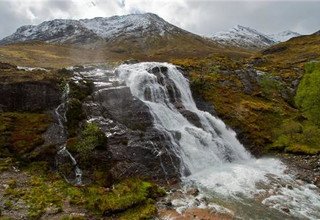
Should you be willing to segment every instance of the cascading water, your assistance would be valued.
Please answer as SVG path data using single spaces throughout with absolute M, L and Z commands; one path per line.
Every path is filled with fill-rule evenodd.
M 116 71 L 120 78 L 130 89 L 133 95 L 145 103 L 149 108 L 154 118 L 154 126 L 161 131 L 168 133 L 175 151 L 182 160 L 181 169 L 182 178 L 186 184 L 193 183 L 214 197 L 234 199 L 242 203 L 249 198 L 258 198 L 265 205 L 283 211 L 284 207 L 290 211 L 290 215 L 300 218 L 320 219 L 320 197 L 316 187 L 312 185 L 298 183 L 293 177 L 285 173 L 286 166 L 277 159 L 254 159 L 238 141 L 235 132 L 227 128 L 222 121 L 206 112 L 200 111 L 196 106 L 190 90 L 188 81 L 174 65 L 163 63 L 140 63 L 129 65 L 124 64 L 118 67 Z
M 62 164 L 66 162 L 63 161 L 67 158 L 71 163 L 72 169 L 74 173 L 74 180 L 72 180 L 72 183 L 76 185 L 81 185 L 82 183 L 82 172 L 77 163 L 75 159 L 72 155 L 67 149 L 66 144 L 67 136 L 67 132 L 64 126 L 64 125 L 67 121 L 66 115 L 68 98 L 69 91 L 70 89 L 68 84 L 66 84 L 63 95 L 62 99 L 62 103 L 55 109 L 55 115 L 57 119 L 58 123 L 58 125 L 60 128 L 60 139 L 64 141 L 63 142 L 58 151 L 56 157 L 56 164 L 58 167 Z M 62 173 L 63 174 L 65 179 L 69 182 L 71 182 L 69 177 L 68 176 Z

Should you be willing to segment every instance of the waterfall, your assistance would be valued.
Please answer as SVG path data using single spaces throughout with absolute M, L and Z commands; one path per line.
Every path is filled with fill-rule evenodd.
M 72 169 L 74 173 L 74 180 L 71 182 L 76 185 L 81 185 L 82 183 L 82 171 L 78 166 L 77 162 L 70 152 L 68 151 L 66 146 L 67 136 L 68 136 L 67 131 L 64 126 L 67 121 L 66 114 L 67 109 L 68 97 L 70 91 L 69 84 L 66 84 L 63 94 L 62 99 L 62 103 L 56 108 L 54 112 L 61 132 L 60 133 L 60 137 L 63 141 L 64 140 L 62 144 L 60 146 L 56 156 L 56 165 L 59 166 L 66 162 L 63 160 L 68 159 L 70 163 L 71 162 Z M 71 183 L 70 178 L 66 175 L 62 173 L 62 174 L 67 181 Z
M 292 215 L 301 218 L 308 218 L 315 219 L 320 218 L 320 197 L 315 186 L 306 184 L 302 185 L 297 183 L 293 177 L 286 173 L 286 166 L 279 160 L 271 158 L 255 159 L 237 140 L 235 132 L 230 129 L 218 118 L 197 108 L 191 94 L 188 81 L 175 66 L 167 63 L 139 63 L 130 65 L 124 64 L 115 69 L 118 76 L 130 89 L 133 95 L 142 101 L 149 107 L 154 119 L 154 126 L 161 131 L 167 133 L 171 138 L 172 146 L 181 160 L 181 173 L 184 183 L 193 183 L 202 188 L 208 190 L 221 198 L 227 197 L 237 199 L 261 197 L 264 205 L 280 210 L 287 207 Z

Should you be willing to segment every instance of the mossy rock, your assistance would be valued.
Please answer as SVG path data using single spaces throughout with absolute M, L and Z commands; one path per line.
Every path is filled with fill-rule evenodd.
M 12 152 L 20 158 L 28 160 L 31 152 L 35 149 L 40 146 L 44 143 L 43 134 L 45 132 L 52 121 L 51 117 L 46 114 L 27 113 L 13 112 L 5 112 L 0 114 L 0 142 L 1 154 L 0 156 L 6 152 Z

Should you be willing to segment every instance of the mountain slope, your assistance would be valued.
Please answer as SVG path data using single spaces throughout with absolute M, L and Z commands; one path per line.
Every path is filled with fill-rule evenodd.
M 288 30 L 286 31 L 285 31 L 275 34 L 273 34 L 267 35 L 276 42 L 284 42 L 294 37 L 297 37 L 302 35 L 300 34 L 299 33 Z
M 236 57 L 250 56 L 252 52 L 247 50 L 223 46 L 212 40 L 188 32 L 171 24 L 154 14 L 146 13 L 148 14 L 137 14 L 121 16 L 115 16 L 108 18 L 98 18 L 78 20 L 57 20 L 47 21 L 35 26 L 24 26 L 20 28 L 13 34 L 0 41 L 0 60 L 7 62 L 14 59 L 14 64 L 18 65 L 25 64 L 39 64 L 39 60 L 46 60 L 46 63 L 40 62 L 40 65 L 55 66 L 62 60 L 61 65 L 70 64 L 74 65 L 79 62 L 103 62 L 106 60 L 122 60 L 132 58 L 142 60 L 155 60 L 168 61 L 172 58 L 201 57 L 207 56 L 211 54 L 224 54 Z M 83 51 L 79 53 L 79 48 Z
M 228 45 L 232 45 L 234 46 L 247 48 L 256 49 L 264 48 L 274 44 L 276 42 L 275 41 L 266 35 L 257 31 L 257 30 L 251 28 L 238 25 L 237 26 L 226 32 L 219 32 L 213 35 L 212 39 L 220 43 Z
M 232 45 L 238 47 L 253 49 L 258 49 L 265 48 L 280 42 L 284 42 L 294 37 L 300 36 L 300 34 L 289 30 L 281 32 L 276 34 L 272 34 L 268 35 L 251 28 L 238 25 L 228 31 L 224 32 L 219 32 L 213 35 L 212 39 L 222 44 L 228 45 Z
M 30 25 L 19 27 L 15 33 L 1 40 L 0 44 L 7 44 L 20 42 L 39 41 L 44 41 L 50 43 L 60 43 L 77 44 L 81 45 L 86 44 L 91 44 L 99 42 L 105 42 L 133 39 L 140 42 L 148 38 L 169 37 L 173 37 L 180 34 L 188 35 L 193 37 L 197 36 L 170 24 L 155 14 L 147 13 L 145 14 L 134 14 L 122 16 L 116 16 L 105 18 L 99 17 L 91 19 L 72 20 L 68 19 L 57 19 L 50 21 L 46 21 L 38 25 Z

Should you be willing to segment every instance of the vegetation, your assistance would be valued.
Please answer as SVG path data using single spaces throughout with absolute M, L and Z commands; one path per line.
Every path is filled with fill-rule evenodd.
M 278 128 L 274 130 L 275 136 L 275 140 L 270 149 L 280 151 L 298 154 L 315 154 L 320 153 L 320 118 L 319 114 L 320 106 L 320 90 L 318 85 L 320 82 L 320 64 L 317 62 L 312 62 L 305 65 L 305 73 L 299 85 L 295 98 L 296 104 L 301 111 L 303 115 L 299 115 L 298 117 L 288 119 L 283 121 L 282 125 Z
M 31 176 L 26 184 L 22 185 L 11 179 L 7 184 L 9 186 L 6 190 L 4 199 L 8 209 L 13 208 L 20 198 L 28 207 L 28 219 L 38 219 L 46 213 L 65 213 L 64 207 L 66 202 L 72 207 L 77 207 L 86 210 L 87 214 L 98 218 L 104 216 L 110 216 L 122 219 L 146 219 L 150 218 L 156 214 L 155 201 L 158 197 L 165 195 L 165 191 L 152 183 L 136 179 L 126 179 L 114 185 L 111 189 L 102 187 L 98 185 L 94 184 L 81 188 L 70 185 L 55 173 L 52 173 L 44 163 L 32 163 L 26 170 Z M 64 215 L 63 219 L 85 219 L 80 217 L 79 218 L 68 215 Z
M 78 153 L 82 162 L 89 161 L 90 156 L 94 149 L 105 146 L 107 139 L 105 135 L 101 130 L 97 124 L 93 123 L 87 123 L 84 127 L 84 128 L 81 132 L 79 138 L 69 141 L 69 149 L 73 152 Z
M 275 129 L 275 134 L 276 138 L 275 142 L 271 145 L 271 150 L 283 151 L 288 153 L 303 154 L 315 154 L 320 153 L 320 128 L 310 122 L 306 120 L 300 122 L 296 119 L 286 119 L 283 123 L 279 129 Z
M 278 95 L 282 88 L 282 86 L 281 82 L 278 81 L 280 80 L 276 80 L 271 74 L 266 73 L 260 77 L 260 79 L 259 83 L 261 87 L 261 90 L 265 97 L 270 99 Z
M 0 157 L 10 156 L 10 152 L 15 153 L 19 157 L 23 157 L 26 159 L 32 156 L 30 153 L 37 147 L 42 145 L 44 142 L 42 135 L 47 129 L 51 122 L 51 118 L 46 114 L 27 113 L 9 112 L 0 113 Z
M 309 120 L 316 124 L 320 126 L 320 113 L 319 115 L 320 107 L 320 86 L 319 88 L 320 82 L 320 63 L 318 62 L 307 63 L 305 70 L 306 68 L 305 74 L 302 79 L 299 85 L 295 99 L 297 105 Z
M 79 131 L 80 126 L 79 125 L 80 122 L 85 119 L 86 116 L 82 108 L 82 103 L 84 99 L 92 93 L 93 86 L 93 82 L 88 80 L 87 81 L 81 80 L 78 83 L 72 82 L 69 83 L 70 88 L 70 92 L 68 102 L 68 108 L 66 113 L 67 123 L 67 127 L 69 134 L 70 137 L 74 137 Z

